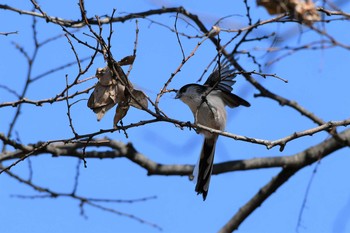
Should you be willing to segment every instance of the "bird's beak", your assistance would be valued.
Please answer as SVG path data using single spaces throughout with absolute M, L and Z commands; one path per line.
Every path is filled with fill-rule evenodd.
M 181 94 L 177 92 L 176 97 L 175 95 L 175 99 L 177 99 L 181 98 Z

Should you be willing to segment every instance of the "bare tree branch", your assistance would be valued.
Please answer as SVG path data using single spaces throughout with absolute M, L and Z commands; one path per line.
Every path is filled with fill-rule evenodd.
M 163 229 L 156 224 L 149 222 L 144 219 L 134 215 L 128 213 L 122 212 L 112 208 L 106 207 L 98 203 L 104 202 L 107 203 L 113 202 L 122 203 L 133 203 L 141 201 L 147 201 L 155 197 L 137 199 L 135 200 L 128 200 L 106 199 L 90 198 L 77 195 L 74 193 L 61 193 L 53 191 L 47 188 L 44 188 L 34 184 L 33 182 L 26 180 L 15 174 L 6 170 L 6 174 L 10 176 L 20 182 L 28 186 L 41 193 L 46 193 L 46 195 L 28 196 L 16 196 L 22 198 L 29 198 L 33 199 L 42 198 L 50 198 L 67 197 L 80 202 L 80 208 L 82 209 L 82 213 L 85 205 L 91 206 L 95 208 L 115 214 L 119 216 L 126 217 L 141 223 L 148 225 L 161 231 Z
M 335 151 L 340 149 L 346 146 L 337 140 L 333 138 L 331 138 L 319 144 L 309 148 L 293 156 L 296 161 L 295 166 L 291 166 L 287 164 L 283 167 L 282 171 L 268 183 L 259 190 L 244 206 L 240 208 L 238 212 L 223 226 L 219 232 L 224 233 L 233 231 L 238 229 L 239 225 L 270 196 L 281 186 L 290 178 L 297 172 L 301 169 L 321 159 L 326 156 L 331 154 Z M 338 135 L 345 141 L 350 142 L 350 131 L 349 129 Z
M 278 146 L 281 152 L 291 141 L 303 141 L 303 137 L 325 132 L 329 133 L 329 138 L 314 145 L 306 145 L 304 150 L 288 156 L 266 156 L 254 155 L 256 158 L 235 160 L 214 164 L 213 174 L 217 175 L 229 172 L 273 168 L 281 169 L 271 181 L 267 183 L 224 224 L 220 232 L 233 232 L 269 197 L 291 178 L 302 169 L 350 145 L 350 119 L 324 118 L 291 99 L 278 95 L 268 85 L 262 84 L 266 77 L 271 77 L 287 83 L 284 77 L 264 70 L 264 64 L 273 65 L 301 51 L 313 51 L 339 48 L 348 52 L 350 46 L 331 30 L 330 25 L 349 21 L 350 15 L 329 1 L 322 1 L 322 7 L 314 7 L 313 1 L 300 1 L 312 5 L 317 17 L 313 20 L 304 20 L 308 15 L 286 9 L 276 12 L 266 8 L 269 13 L 275 15 L 265 19 L 258 19 L 251 2 L 244 0 L 240 2 L 245 9 L 239 23 L 229 28 L 223 28 L 222 24 L 234 15 L 222 16 L 211 26 L 206 22 L 204 16 L 195 14 L 182 7 L 164 7 L 157 9 L 120 14 L 114 9 L 109 11 L 109 15 L 97 15 L 89 10 L 90 18 L 87 13 L 84 0 L 79 0 L 78 20 L 67 19 L 48 14 L 36 0 L 31 0 L 33 11 L 28 11 L 0 3 L 0 9 L 32 18 L 31 28 L 33 49 L 29 49 L 27 44 L 11 42 L 24 60 L 27 68 L 22 87 L 16 88 L 0 84 L 0 88 L 9 96 L 0 103 L 0 107 L 13 112 L 9 119 L 9 129 L 0 133 L 0 140 L 3 145 L 0 155 L 0 175 L 5 175 L 37 191 L 40 195 L 14 195 L 18 198 L 32 199 L 66 197 L 78 202 L 82 217 L 86 215 L 84 207 L 89 206 L 121 216 L 126 217 L 161 230 L 160 226 L 135 215 L 120 211 L 105 204 L 112 203 L 133 203 L 155 199 L 155 196 L 128 200 L 105 198 L 95 198 L 79 195 L 80 166 L 88 159 L 125 158 L 140 168 L 146 170 L 148 175 L 169 176 L 191 176 L 194 166 L 190 164 L 164 164 L 152 159 L 152 155 L 142 154 L 143 148 L 135 148 L 132 142 L 125 143 L 107 138 L 97 138 L 109 133 L 122 132 L 127 137 L 130 129 L 162 123 L 182 129 L 203 130 L 247 143 L 262 145 L 269 149 Z M 253 96 L 265 100 L 270 99 L 282 106 L 287 106 L 299 113 L 311 122 L 311 126 L 303 127 L 301 131 L 293 131 L 280 138 L 271 140 L 225 132 L 172 118 L 172 113 L 159 109 L 166 94 L 177 91 L 171 85 L 180 73 L 206 46 L 215 49 L 217 53 L 208 58 L 208 65 L 203 74 L 223 55 L 236 70 L 231 75 L 244 77 L 243 81 L 249 84 L 250 92 L 258 91 Z M 125 89 L 121 92 L 111 91 L 108 96 L 114 102 L 114 93 L 132 96 L 114 104 L 118 109 L 120 105 L 128 108 L 131 101 L 135 101 L 147 116 L 124 125 L 121 119 L 110 128 L 80 133 L 77 126 L 78 122 L 71 113 L 75 103 L 85 99 L 85 95 L 97 86 L 87 86 L 89 80 L 94 79 L 95 75 L 87 77 L 100 54 L 113 74 L 112 80 L 123 84 Z M 157 80 L 160 85 L 153 98 L 143 94 L 147 107 L 143 106 L 133 93 L 133 86 L 128 79 L 137 57 L 148 56 L 137 50 L 145 42 L 140 40 L 144 36 L 138 32 L 142 25 L 140 20 L 164 29 L 175 37 L 173 45 L 181 52 L 180 61 L 174 72 L 163 79 Z M 26 108 L 35 108 L 50 103 L 55 107 L 65 100 L 68 119 L 66 127 L 74 134 L 70 136 L 38 140 L 30 144 L 22 143 L 21 132 L 17 130 L 16 125 L 22 113 Z M 51 154 L 54 158 L 67 157 L 78 159 L 72 192 L 57 192 L 32 182 L 33 168 L 29 159 L 35 156 L 41 157 Z M 34 72 L 42 47 L 62 39 L 69 47 L 75 61 L 56 65 L 53 69 L 39 70 L 36 76 Z M 57 72 L 69 70 L 65 76 L 65 87 L 57 90 L 48 97 L 28 97 L 34 83 L 40 86 L 40 82 Z M 130 25 L 136 21 L 135 32 L 129 38 L 134 51 L 126 55 L 113 50 L 118 34 L 114 34 L 115 24 L 126 23 Z M 63 34 L 54 35 L 41 40 L 41 26 L 37 21 L 43 19 L 53 27 L 63 30 Z M 30 179 L 26 179 L 14 173 L 13 167 L 25 160 L 29 161 Z M 270 27 L 277 24 L 281 29 L 285 25 L 298 25 L 299 29 L 297 33 L 281 35 Z M 153 76 L 162 66 L 159 58 L 155 56 L 156 65 L 150 69 L 145 69 L 143 74 Z M 286 38 L 294 37 L 308 35 L 296 44 L 289 44 Z M 15 32 L 0 32 L 1 35 L 19 34 L 15 38 L 22 35 Z M 264 52 L 268 55 L 274 54 L 272 58 L 266 59 L 260 54 Z M 129 65 L 126 76 L 121 66 Z M 280 1 L 264 1 L 271 4 L 280 4 Z M 186 27 L 180 31 L 180 23 L 184 23 Z M 125 57 L 118 62 L 114 57 Z M 163 20 L 169 15 L 172 20 Z M 85 41 L 85 37 L 89 38 L 90 42 Z M 271 45 L 265 47 L 266 42 Z

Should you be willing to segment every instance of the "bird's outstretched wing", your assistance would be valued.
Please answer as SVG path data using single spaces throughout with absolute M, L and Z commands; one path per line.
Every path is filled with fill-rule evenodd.
M 222 97 L 226 105 L 227 105 L 232 108 L 237 107 L 241 105 L 248 107 L 251 105 L 246 101 L 240 97 L 230 92 L 233 90 L 232 85 L 234 85 L 236 81 L 232 79 L 236 78 L 235 69 L 230 69 L 230 64 L 228 60 L 224 60 L 219 67 L 215 67 L 217 68 L 210 74 L 208 78 L 204 84 L 204 86 L 212 87 L 214 90 L 218 90 L 222 91 Z
M 220 66 L 221 67 L 216 67 L 216 69 L 210 74 L 208 78 L 204 84 L 205 86 L 214 87 L 216 88 L 214 89 L 218 89 L 225 92 L 230 92 L 233 90 L 232 86 L 236 81 L 232 79 L 234 79 L 236 75 L 234 73 L 235 69 L 230 69 L 230 65 L 228 61 L 224 61 Z

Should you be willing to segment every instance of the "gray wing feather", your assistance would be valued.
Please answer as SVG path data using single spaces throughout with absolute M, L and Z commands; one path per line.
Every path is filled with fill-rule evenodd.
M 222 97 L 226 105 L 227 105 L 232 108 L 232 107 L 236 107 L 242 105 L 248 107 L 251 105 L 246 101 L 238 96 L 230 92 L 233 90 L 232 85 L 234 85 L 236 81 L 234 79 L 237 75 L 233 72 L 237 71 L 234 69 L 230 69 L 230 64 L 228 60 L 224 60 L 220 68 L 218 67 L 211 73 L 207 80 L 204 84 L 204 86 L 214 87 L 214 89 L 221 90 L 222 92 Z
M 219 67 L 216 68 L 210 75 L 207 80 L 204 84 L 205 86 L 214 87 L 225 92 L 230 92 L 233 90 L 232 85 L 234 85 L 236 81 L 232 79 L 234 79 L 236 75 L 234 73 L 235 69 L 230 69 L 229 64 L 228 62 L 224 62 L 219 69 Z

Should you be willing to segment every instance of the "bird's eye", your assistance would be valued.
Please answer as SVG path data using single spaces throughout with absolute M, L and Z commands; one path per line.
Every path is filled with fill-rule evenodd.
M 186 92 L 187 88 L 184 88 L 184 87 L 180 89 L 179 92 L 180 93 L 182 94 Z

